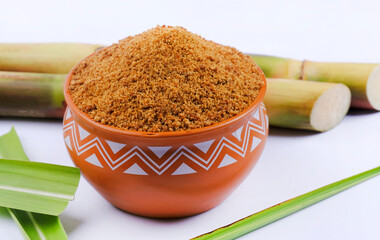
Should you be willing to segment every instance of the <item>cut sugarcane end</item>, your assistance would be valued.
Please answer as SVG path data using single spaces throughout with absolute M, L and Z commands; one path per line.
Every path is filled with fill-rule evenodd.
M 316 130 L 321 132 L 326 131 L 334 127 L 341 122 L 344 117 L 347 113 L 349 109 L 351 100 L 351 94 L 349 89 L 346 85 L 342 84 L 336 84 L 335 86 L 331 87 L 322 94 L 314 104 L 312 110 L 310 117 L 310 123 L 312 127 Z
M 367 84 L 366 90 L 367 92 L 367 97 L 370 104 L 374 109 L 380 111 L 380 63 L 371 73 L 368 79 Z

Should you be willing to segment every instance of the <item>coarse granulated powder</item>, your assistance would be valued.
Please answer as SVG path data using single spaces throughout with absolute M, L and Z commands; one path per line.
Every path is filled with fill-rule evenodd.
M 97 122 L 122 129 L 149 132 L 166 132 L 186 130 L 206 127 L 233 117 L 248 107 L 257 96 L 261 87 L 264 83 L 260 75 L 258 67 L 250 57 L 243 54 L 236 49 L 209 41 L 180 27 L 157 26 L 157 27 L 132 37 L 128 37 L 106 48 L 100 50 L 80 63 L 74 70 L 69 89 L 74 103 L 91 118 Z

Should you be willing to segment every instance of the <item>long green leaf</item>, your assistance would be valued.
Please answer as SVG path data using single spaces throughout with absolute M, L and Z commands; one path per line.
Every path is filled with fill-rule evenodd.
M 3 159 L 13 159 L 18 160 L 29 161 L 28 157 L 27 156 L 24 151 L 18 136 L 13 126 L 10 131 L 6 134 L 0 136 L 0 158 Z
M 380 167 L 378 167 L 356 175 L 325 186 L 315 190 L 266 209 L 226 226 L 217 229 L 213 231 L 192 239 L 202 240 L 204 239 L 211 240 L 221 240 L 234 239 L 264 226 L 287 216 L 334 195 L 380 174 Z
M 61 240 L 66 240 L 67 236 L 59 219 L 57 216 L 46 215 L 44 214 L 33 213 L 25 211 L 13 209 L 8 208 L 10 214 L 15 221 L 19 228 L 23 232 L 24 238 L 32 240 L 45 240 L 52 239 Z
M 59 219 L 57 216 L 39 214 L 15 209 L 7 208 L 10 214 L 20 229 L 23 233 L 26 239 L 37 240 L 53 239 L 58 240 L 64 240 L 68 238 Z M 27 161 L 29 160 L 25 153 L 23 149 L 20 141 L 14 128 L 12 128 L 10 132 L 0 137 L 0 157 L 6 159 L 14 159 L 22 161 Z
M 30 162 L 15 160 L 8 160 L 0 159 L 0 206 L 39 213 L 54 215 L 59 215 L 66 207 L 69 201 L 73 199 L 79 180 L 80 174 L 77 168 L 56 165 L 36 162 Z

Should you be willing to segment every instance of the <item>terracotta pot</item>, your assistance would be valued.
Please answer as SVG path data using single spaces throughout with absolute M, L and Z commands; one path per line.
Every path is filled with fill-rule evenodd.
M 258 160 L 263 150 L 267 138 L 268 128 L 268 119 L 265 108 L 262 102 L 266 89 L 266 83 L 261 89 L 258 97 L 249 108 L 232 118 L 217 124 L 208 127 L 186 131 L 157 133 L 130 131 L 100 124 L 92 120 L 73 103 L 68 88 L 72 75 L 72 71 L 68 76 L 65 83 L 64 92 L 67 107 L 63 122 L 64 126 L 63 131 L 65 144 L 75 165 L 79 167 L 83 175 L 98 192 L 114 206 L 131 213 L 144 216 L 162 218 L 182 217 L 197 214 L 208 210 L 220 204 L 242 181 L 250 172 Z M 264 75 L 261 71 L 264 80 Z

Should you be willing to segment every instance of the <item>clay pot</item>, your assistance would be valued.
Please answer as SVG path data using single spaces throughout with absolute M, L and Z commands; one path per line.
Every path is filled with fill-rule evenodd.
M 268 119 L 265 108 L 262 102 L 266 89 L 266 83 L 261 89 L 259 95 L 249 108 L 232 118 L 217 124 L 208 127 L 186 131 L 157 133 L 130 131 L 100 124 L 92 120 L 73 103 L 68 88 L 72 75 L 72 71 L 68 76 L 65 83 L 64 92 L 67 107 L 63 122 L 64 126 L 63 130 L 64 140 L 69 153 L 73 161 L 90 184 L 107 200 L 116 207 L 134 214 L 151 217 L 162 218 L 182 217 L 197 214 L 208 210 L 220 204 L 242 181 L 249 174 L 261 155 L 267 138 L 268 128 Z M 265 75 L 261 72 L 263 80 Z

